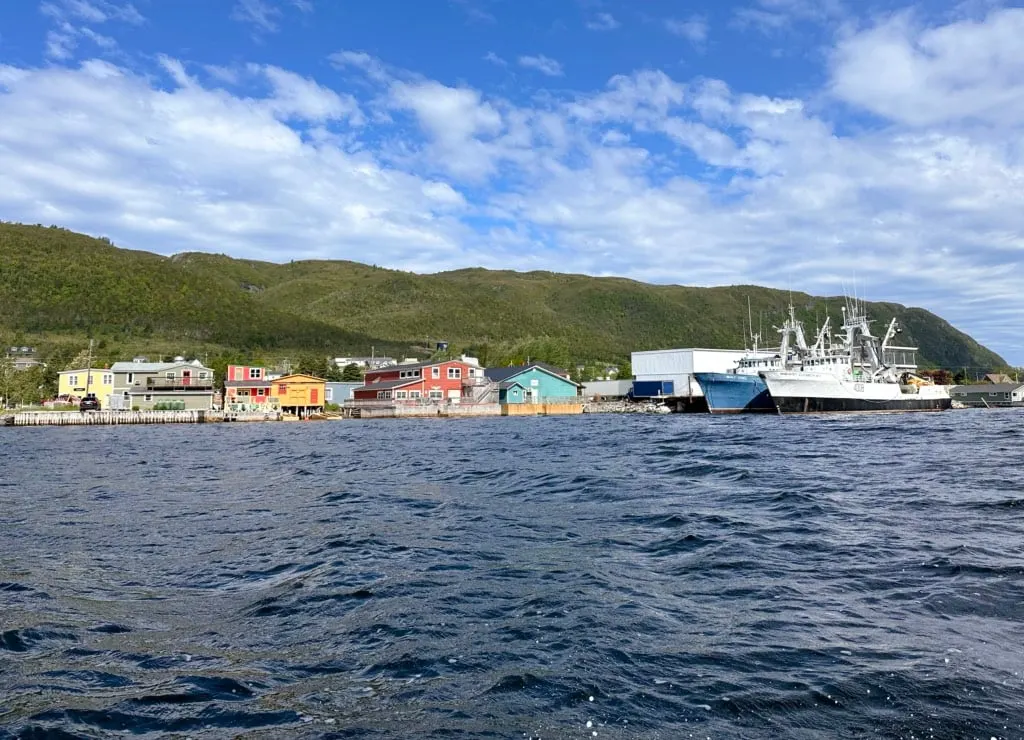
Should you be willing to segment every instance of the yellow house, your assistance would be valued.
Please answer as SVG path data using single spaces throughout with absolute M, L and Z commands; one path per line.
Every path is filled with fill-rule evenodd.
M 270 393 L 271 403 L 276 404 L 281 411 L 294 414 L 303 417 L 315 411 L 322 411 L 325 401 L 326 381 L 314 376 L 302 374 L 290 374 L 272 381 Z
M 94 394 L 105 409 L 109 404 L 109 397 L 113 394 L 114 382 L 114 375 L 112 369 L 94 369 L 67 370 L 59 373 L 58 384 L 58 397 L 71 397 L 80 399 L 88 393 Z

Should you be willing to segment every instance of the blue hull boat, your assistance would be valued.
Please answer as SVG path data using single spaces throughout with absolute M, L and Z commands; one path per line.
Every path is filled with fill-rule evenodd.
M 757 374 L 717 373 L 695 373 L 694 376 L 702 390 L 711 414 L 761 412 L 778 412 L 764 381 Z

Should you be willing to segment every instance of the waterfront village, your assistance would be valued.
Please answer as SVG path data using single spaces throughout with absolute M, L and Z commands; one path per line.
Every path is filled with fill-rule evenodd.
M 677 349 L 634 352 L 631 357 L 631 376 L 616 378 L 618 367 L 607 367 L 605 377 L 589 382 L 575 382 L 569 371 L 538 360 L 507 367 L 483 367 L 476 357 L 446 354 L 447 346 L 440 344 L 432 359 L 399 359 L 383 356 L 329 358 L 328 364 L 338 372 L 324 373 L 340 380 L 282 368 L 229 364 L 221 377 L 199 360 L 180 356 L 156 361 L 140 356 L 103 367 L 75 367 L 58 372 L 57 393 L 35 408 L 19 412 L 14 399 L 3 397 L 1 424 L 141 423 L 167 421 L 299 420 L 423 416 L 508 416 L 643 411 L 660 412 L 709 411 L 708 401 L 697 380 L 702 374 L 735 372 L 749 357 L 747 350 Z M 955 407 L 999 407 L 1024 405 L 1024 382 L 999 374 L 989 374 L 972 384 L 953 385 L 948 391 Z M 15 372 L 40 364 L 30 347 L 10 347 L 4 358 Z M 949 384 L 948 371 L 931 372 L 935 383 Z

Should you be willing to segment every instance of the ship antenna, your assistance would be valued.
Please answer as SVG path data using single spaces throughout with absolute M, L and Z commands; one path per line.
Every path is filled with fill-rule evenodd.
M 750 338 L 752 342 L 753 329 L 752 326 L 752 318 L 750 298 L 748 294 L 747 298 L 748 306 L 748 321 L 749 331 L 751 336 Z

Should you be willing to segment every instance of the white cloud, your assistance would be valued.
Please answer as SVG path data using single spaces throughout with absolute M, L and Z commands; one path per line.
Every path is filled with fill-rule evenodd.
M 360 124 L 363 120 L 358 104 L 351 95 L 342 95 L 311 80 L 275 66 L 250 65 L 250 71 L 263 74 L 271 85 L 274 93 L 268 104 L 275 114 L 286 119 L 295 118 L 307 121 L 324 121 L 348 118 L 354 123 Z
M 40 9 L 44 14 L 59 20 L 70 20 L 90 24 L 100 24 L 110 21 L 119 21 L 137 25 L 142 23 L 144 18 L 131 2 L 115 2 L 111 0 L 49 0 L 41 4 Z
M 687 40 L 699 47 L 703 45 L 708 36 L 708 26 L 707 21 L 703 18 L 698 16 L 694 16 L 686 20 L 668 19 L 665 22 L 666 29 L 671 33 Z
M 60 61 L 71 58 L 77 45 L 75 38 L 76 34 L 72 28 L 71 31 L 61 29 L 60 31 L 49 31 L 47 34 L 45 52 L 47 57 Z
M 379 82 L 385 82 L 390 80 L 390 75 L 383 64 L 376 58 L 365 52 L 350 50 L 341 50 L 330 55 L 329 59 L 335 67 L 340 69 L 353 68 L 362 72 L 370 79 Z
M 605 12 L 600 12 L 586 22 L 586 27 L 591 30 L 598 31 L 607 31 L 617 29 L 621 24 L 615 19 L 611 13 Z
M 278 19 L 281 14 L 280 9 L 266 0 L 236 0 L 230 16 L 235 20 L 252 25 L 257 32 L 263 32 L 272 33 L 278 30 Z
M 735 21 L 742 28 L 752 28 L 768 34 L 775 34 L 791 28 L 797 23 L 806 22 L 821 24 L 843 23 L 851 14 L 842 0 L 755 0 L 754 4 L 741 6 L 734 10 Z
M 562 76 L 564 73 L 562 66 L 559 62 L 543 55 L 535 56 L 520 56 L 518 60 L 520 66 L 537 70 L 543 74 L 549 76 Z
M 198 249 L 272 258 L 347 256 L 414 269 L 478 260 L 465 229 L 454 215 L 465 206 L 459 194 L 447 183 L 405 173 L 383 165 L 373 155 L 306 140 L 277 118 L 280 99 L 244 99 L 199 86 L 174 59 L 163 62 L 180 84 L 169 92 L 151 86 L 150 81 L 104 62 L 89 62 L 75 69 L 32 70 L 0 65 L 0 194 L 0 210 L 29 222 L 57 223 L 114 237 L 119 243 L 164 252 Z M 277 90 L 295 88 L 290 77 Z
M 449 0 L 454 4 L 462 9 L 466 14 L 469 19 L 475 22 L 496 23 L 496 17 L 485 9 L 485 0 Z
M 97 32 L 88 26 L 114 22 L 120 22 L 136 25 L 143 23 L 145 19 L 131 3 L 118 3 L 111 0 L 54 0 L 41 3 L 40 11 L 52 20 L 54 28 L 47 32 L 44 54 L 50 59 L 63 62 L 72 58 L 81 39 L 86 39 L 105 51 L 111 51 L 117 48 L 117 42 L 111 37 Z
M 501 67 L 507 67 L 509 63 L 505 60 L 492 51 L 489 51 L 483 58 L 484 60 Z
M 433 81 L 410 83 L 395 81 L 390 88 L 390 104 L 397 108 L 412 111 L 430 140 L 431 160 L 450 173 L 473 180 L 481 179 L 494 171 L 496 157 L 493 151 L 493 139 L 503 131 L 503 117 L 493 106 L 483 101 L 479 92 L 468 88 L 452 88 Z
M 974 121 L 994 125 L 1020 126 L 1024 119 L 1024 46 L 1019 42 L 1024 34 L 1024 9 L 995 10 L 981 21 L 964 20 L 935 28 L 918 27 L 910 14 L 899 14 L 874 27 L 846 38 L 838 46 L 833 57 L 833 93 L 840 98 L 893 121 L 914 126 L 922 126 Z

